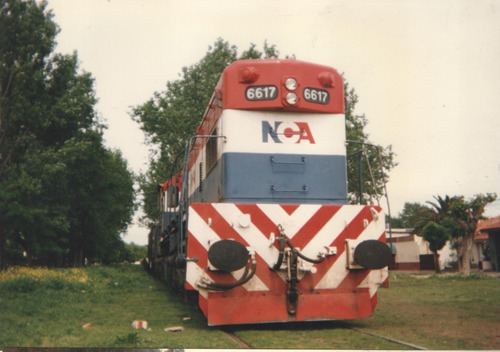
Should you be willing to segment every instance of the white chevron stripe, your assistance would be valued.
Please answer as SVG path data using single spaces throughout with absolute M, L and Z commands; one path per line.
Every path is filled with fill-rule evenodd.
M 213 204 L 214 208 L 230 223 L 234 224 L 233 228 L 259 255 L 269 266 L 274 265 L 279 254 L 277 249 L 273 246 L 270 247 L 269 235 L 263 234 L 252 222 L 248 228 L 245 228 L 238 226 L 237 220 L 243 213 L 234 204 L 222 203 L 217 204 Z
M 278 255 L 278 251 L 274 246 L 270 246 L 269 234 L 264 234 L 250 221 L 248 226 L 241 226 L 241 220 L 245 215 L 235 204 L 225 203 L 211 204 L 215 209 L 265 262 L 270 266 L 274 265 Z M 364 207 L 353 205 L 341 207 L 337 212 L 300 252 L 314 258 L 323 247 L 332 243 L 335 239 L 353 220 Z M 291 216 L 278 205 L 274 204 L 258 204 L 259 208 L 275 223 L 284 226 L 287 236 L 292 237 L 302 228 L 321 207 L 317 205 L 300 205 Z M 190 211 L 189 228 L 190 232 L 207 251 L 211 243 L 221 239 L 212 229 L 195 211 Z M 316 286 L 315 289 L 329 289 L 336 288 L 346 277 L 350 272 L 346 267 L 346 252 L 344 251 Z M 379 285 L 387 278 L 387 269 L 373 270 L 358 287 L 369 287 L 370 297 L 375 294 Z M 383 213 L 380 213 L 377 221 L 370 222 L 360 235 L 357 240 L 379 239 L 384 231 Z M 195 284 L 204 274 L 205 268 L 201 268 L 194 262 L 188 262 L 187 281 L 196 288 Z M 269 289 L 261 279 L 256 275 L 242 287 L 249 291 L 268 291 Z M 234 279 L 239 279 L 243 270 L 232 273 Z M 207 298 L 207 291 L 199 290 L 202 297 Z
M 311 240 L 304 249 L 301 249 L 301 252 L 306 255 L 312 257 L 316 257 L 318 251 L 323 249 L 325 246 L 329 246 L 337 237 L 350 223 L 362 209 L 362 206 L 344 206 L 337 211 L 337 212 L 325 225 Z
M 186 281 L 198 291 L 200 295 L 206 299 L 208 299 L 208 291 L 199 289 L 196 285 L 196 283 L 200 278 L 204 276 L 204 270 L 200 267 L 194 262 L 188 262 L 187 265 L 187 270 Z
M 323 277 L 320 281 L 315 288 L 318 289 L 327 289 L 336 288 L 343 281 L 350 271 L 346 267 L 347 259 L 347 255 L 345 250 L 343 252 L 333 265 Z M 379 239 L 385 229 L 384 226 L 384 221 L 381 221 L 381 217 L 379 214 L 379 221 L 372 221 L 359 236 L 358 240 L 362 241 L 372 239 Z
M 208 252 L 211 243 L 213 243 L 221 239 L 195 211 L 191 211 L 189 219 L 189 228 L 190 232 L 206 250 Z M 188 262 L 187 268 L 186 279 L 193 287 L 196 287 L 195 283 L 202 277 L 204 270 L 198 266 L 195 262 Z M 256 275 L 250 281 L 243 286 L 248 290 L 270 290 Z M 237 280 L 240 278 L 243 273 L 244 269 L 239 270 L 230 274 Z M 218 212 L 227 220 L 231 218 L 226 216 L 225 216 L 223 211 L 215 207 Z M 224 206 L 221 208 L 230 208 L 235 206 L 232 204 L 217 204 Z M 235 230 L 238 229 L 236 225 Z M 204 290 L 198 290 L 201 292 Z
M 286 234 L 291 240 L 295 235 L 311 218 L 321 207 L 321 205 L 309 204 L 299 206 L 291 216 L 279 205 L 273 204 L 258 204 L 258 206 L 270 219 L 273 222 L 277 225 L 282 225 Z
M 363 281 L 359 286 L 360 287 L 365 288 L 369 288 L 369 291 L 370 297 L 373 297 L 380 285 L 384 283 L 388 276 L 388 269 L 387 267 L 379 270 L 372 270 Z
M 189 226 L 188 228 L 190 232 L 207 251 L 209 250 L 210 244 L 215 242 L 221 239 L 218 234 L 214 231 L 212 229 L 197 213 L 197 212 L 191 209 L 189 213 Z

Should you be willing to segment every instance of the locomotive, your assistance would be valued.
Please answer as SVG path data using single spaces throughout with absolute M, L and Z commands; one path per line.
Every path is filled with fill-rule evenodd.
M 348 205 L 343 77 L 331 67 L 295 60 L 266 59 L 236 61 L 225 68 L 195 134 L 186 145 L 182 169 L 158 187 L 162 220 L 150 230 L 147 263 L 149 269 L 173 288 L 195 297 L 209 325 L 222 325 L 277 322 L 355 319 L 371 316 L 377 302 L 377 289 L 387 283 L 389 262 L 392 254 L 385 240 L 385 217 L 380 205 Z

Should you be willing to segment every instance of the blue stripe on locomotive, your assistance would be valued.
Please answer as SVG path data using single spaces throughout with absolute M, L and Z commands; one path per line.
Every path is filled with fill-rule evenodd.
M 201 188 L 197 190 L 193 196 L 192 201 L 197 202 L 217 202 L 250 203 L 261 202 L 270 203 L 333 204 L 346 204 L 347 192 L 345 155 L 307 155 L 285 154 L 238 153 L 230 152 L 224 154 L 202 183 Z

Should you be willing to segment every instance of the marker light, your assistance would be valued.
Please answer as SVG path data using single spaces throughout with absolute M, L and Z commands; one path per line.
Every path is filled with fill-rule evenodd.
M 285 85 L 287 89 L 292 91 L 296 89 L 297 87 L 297 81 L 293 78 L 287 78 L 285 82 Z
M 295 105 L 297 103 L 298 99 L 297 95 L 295 93 L 291 92 L 289 92 L 286 96 L 286 102 L 291 105 Z
M 252 83 L 256 81 L 259 77 L 260 75 L 256 69 L 256 68 L 252 66 L 248 66 L 243 68 L 238 71 L 238 81 L 241 83 Z
M 324 87 L 329 88 L 333 88 L 335 84 L 335 78 L 333 74 L 333 73 L 324 71 L 326 72 L 322 72 L 318 75 L 318 79 L 319 81 Z

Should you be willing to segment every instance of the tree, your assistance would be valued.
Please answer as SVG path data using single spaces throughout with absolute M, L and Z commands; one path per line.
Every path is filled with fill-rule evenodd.
M 196 64 L 182 69 L 182 78 L 176 81 L 168 82 L 166 91 L 154 94 L 153 98 L 141 105 L 134 108 L 131 115 L 134 120 L 140 124 L 141 128 L 146 134 L 147 142 L 153 146 L 149 170 L 141 178 L 140 184 L 144 197 L 144 207 L 145 217 L 151 221 L 158 219 L 158 212 L 156 208 L 157 196 L 157 184 L 163 182 L 172 174 L 171 170 L 178 170 L 185 143 L 194 134 L 221 74 L 226 66 L 238 59 L 278 58 L 279 53 L 274 45 L 270 46 L 265 42 L 262 53 L 253 44 L 238 57 L 237 48 L 219 38 L 201 61 Z M 367 123 L 365 115 L 356 115 L 354 111 L 358 98 L 354 90 L 349 88 L 346 81 L 344 88 L 347 100 L 346 113 L 346 119 L 347 139 L 365 143 L 369 142 L 368 137 L 363 130 Z M 372 148 L 366 148 L 362 151 L 371 160 L 381 161 L 383 168 L 372 168 L 376 192 L 382 195 L 383 180 L 388 178 L 389 171 L 396 165 L 393 159 L 394 155 L 390 146 L 384 149 Z M 348 166 L 349 188 L 350 194 L 354 194 L 358 183 L 356 166 Z M 372 189 L 370 172 L 365 166 L 363 180 L 365 192 Z M 348 154 L 353 153 L 359 148 L 359 144 L 348 146 Z
M 478 223 L 483 217 L 485 206 L 496 199 L 496 194 L 488 194 L 485 195 L 481 194 L 475 196 L 468 200 L 465 200 L 464 196 L 455 196 L 451 197 L 447 195 L 444 198 L 440 196 L 434 196 L 435 202 L 426 202 L 432 206 L 431 211 L 425 221 L 429 222 L 433 221 L 446 228 L 457 252 L 458 266 L 459 271 L 467 275 L 470 273 L 470 263 L 472 246 L 474 234 Z
M 86 138 L 68 140 L 60 151 L 69 169 L 66 176 L 68 184 L 66 201 L 69 209 L 68 218 L 70 223 L 68 257 L 69 263 L 74 266 L 84 265 L 85 259 L 101 262 L 109 260 L 119 248 L 121 240 L 119 234 L 125 230 L 127 226 L 132 220 L 132 216 L 135 209 L 134 200 L 135 196 L 133 176 L 119 152 L 111 152 L 103 147 L 101 134 L 96 133 L 92 134 L 88 133 Z
M 436 273 L 440 273 L 440 267 L 439 263 L 438 250 L 441 250 L 449 239 L 450 237 L 448 230 L 443 226 L 439 225 L 433 221 L 429 221 L 423 229 L 422 234 L 423 239 L 429 243 L 429 249 L 433 252 L 434 260 L 434 264 Z
M 457 244 L 458 267 L 461 272 L 467 275 L 470 273 L 470 264 L 472 245 L 475 231 L 480 220 L 484 219 L 483 214 L 487 204 L 495 201 L 498 195 L 489 193 L 485 195 L 479 194 L 465 201 L 464 197 L 458 197 L 456 202 L 453 203 L 449 211 L 453 220 L 457 223 L 461 231 L 455 231 L 455 235 L 454 239 Z
M 94 224 L 92 233 L 97 239 L 85 242 L 93 248 L 85 248 L 85 253 L 99 252 L 103 247 L 101 241 L 108 239 L 115 244 L 125 223 L 129 222 L 134 207 L 133 198 L 132 176 L 120 154 L 106 150 L 103 146 L 101 125 L 94 110 L 96 100 L 93 88 L 93 79 L 89 73 L 78 73 L 78 61 L 76 53 L 69 55 L 52 54 L 59 28 L 52 20 L 52 14 L 46 11 L 46 2 L 9 0 L 0 2 L 0 268 L 5 265 L 5 261 L 26 257 L 28 264 L 34 262 L 45 265 L 62 263 L 74 247 L 78 231 L 76 216 L 85 213 L 85 225 Z M 86 200 L 84 193 L 93 194 L 97 197 L 85 203 L 87 210 L 82 212 L 75 200 Z M 92 165 L 74 162 L 80 160 L 94 160 Z M 84 153 L 93 153 L 92 158 Z
M 393 227 L 399 227 L 404 228 L 413 229 L 417 234 L 420 233 L 427 222 L 427 218 L 428 219 L 432 218 L 432 214 L 434 214 L 430 208 L 424 205 L 417 202 L 405 202 L 404 206 L 402 211 L 397 218 L 393 219 Z
M 141 245 L 136 244 L 132 242 L 133 243 L 126 244 L 126 247 L 128 251 L 129 251 L 131 256 L 130 255 L 129 261 L 134 262 L 136 262 L 146 258 L 147 256 L 147 246 Z
M 134 108 L 131 115 L 145 133 L 148 144 L 152 146 L 151 150 L 152 156 L 148 171 L 140 177 L 140 186 L 144 196 L 144 210 L 146 219 L 153 221 L 158 218 L 157 201 L 157 185 L 164 182 L 173 171 L 179 168 L 186 143 L 194 134 L 222 72 L 228 65 L 238 59 L 237 48 L 219 38 L 203 58 L 196 64 L 182 69 L 182 78 L 178 80 L 167 83 L 167 90 L 161 93 L 156 92 L 152 99 L 141 105 Z M 240 55 L 239 59 L 276 58 L 279 54 L 275 47 L 264 43 L 263 52 L 257 50 L 254 44 Z
M 389 178 L 389 172 L 398 164 L 394 161 L 395 156 L 391 145 L 384 147 L 374 145 L 369 141 L 368 134 L 363 130 L 368 123 L 365 114 L 359 115 L 354 112 L 359 99 L 354 88 L 350 88 L 346 79 L 344 77 L 344 92 L 346 99 L 345 113 L 346 123 L 346 137 L 348 142 L 347 147 L 347 155 L 348 159 L 347 168 L 349 198 L 352 203 L 365 203 L 364 199 L 370 199 L 372 202 L 372 195 L 385 195 L 384 184 Z M 360 188 L 360 169 L 361 171 L 361 191 Z

